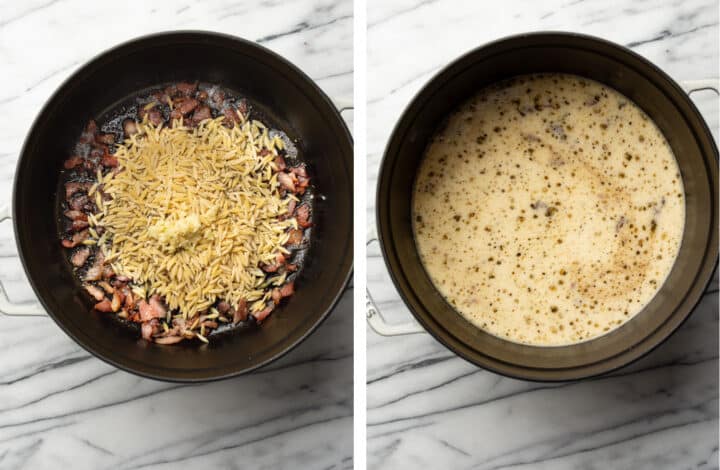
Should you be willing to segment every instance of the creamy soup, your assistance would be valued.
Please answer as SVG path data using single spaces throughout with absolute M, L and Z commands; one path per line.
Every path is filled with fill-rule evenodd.
M 546 346 L 571 344 L 597 337 L 617 328 L 643 309 L 658 291 L 672 267 L 680 245 L 684 224 L 684 192 L 678 166 L 666 139 L 649 117 L 628 98 L 597 82 L 575 76 L 554 74 L 522 76 L 484 89 L 449 116 L 430 142 L 416 178 L 413 197 L 413 226 L 419 255 L 433 284 L 458 313 L 484 331 L 515 342 Z

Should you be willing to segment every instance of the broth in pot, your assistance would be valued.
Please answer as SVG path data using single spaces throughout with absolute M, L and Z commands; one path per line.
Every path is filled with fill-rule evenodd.
M 606 334 L 631 319 L 655 296 L 672 268 L 682 240 L 685 214 L 685 198 L 679 169 L 667 140 L 648 116 L 632 101 L 605 85 L 577 76 L 558 74 L 538 74 L 517 77 L 485 88 L 451 114 L 429 143 L 415 181 L 412 208 L 413 229 L 420 258 L 433 284 L 458 313 L 479 328 L 510 341 L 539 346 L 557 346 L 578 343 Z

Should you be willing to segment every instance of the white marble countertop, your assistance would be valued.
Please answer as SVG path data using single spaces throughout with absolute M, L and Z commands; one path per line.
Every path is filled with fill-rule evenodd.
M 692 318 L 667 342 L 644 359 L 609 376 L 576 383 L 547 385 L 510 379 L 479 369 L 457 357 L 427 334 L 384 339 L 368 329 L 368 467 L 375 469 L 431 468 L 524 469 L 718 469 L 718 303 L 717 277 Z M 374 190 L 382 152 L 395 122 L 419 88 L 452 59 L 490 40 L 517 33 L 538 30 L 570 30 L 600 36 L 628 46 L 656 63 L 676 79 L 704 78 L 718 75 L 718 4 L 716 0 L 690 0 L 681 2 L 618 0 L 464 2 L 417 0 L 387 2 L 368 0 L 368 198 L 368 220 L 374 220 Z M 376 245 L 368 252 L 368 284 L 383 314 L 394 323 L 412 318 L 393 287 Z M 709 91 L 692 95 L 717 137 L 718 121 L 718 97 Z
M 117 370 L 84 352 L 48 318 L 23 319 L 0 317 L 0 469 L 203 468 L 274 468 L 352 469 L 352 343 L 352 289 L 348 290 L 333 314 L 310 338 L 281 360 L 251 375 L 211 384 L 185 386 L 145 380 Z M 0 205 L 8 203 L 16 160 L 29 126 L 44 102 L 68 75 L 99 52 L 127 39 L 154 32 L 178 29 L 213 30 L 257 40 L 305 70 L 334 100 L 352 97 L 352 0 L 230 1 L 158 1 L 98 2 L 90 0 L 33 0 L 20 2 L 0 1 L 0 115 Z M 19 262 L 9 222 L 0 224 L 0 278 L 16 302 L 34 299 Z M 351 122 L 352 111 L 342 113 Z

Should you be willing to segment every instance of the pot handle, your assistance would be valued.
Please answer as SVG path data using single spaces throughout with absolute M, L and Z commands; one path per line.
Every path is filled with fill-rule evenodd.
M 24 303 L 20 304 L 12 303 L 7 295 L 1 281 L 0 284 L 0 315 L 21 317 L 36 316 L 47 316 L 47 315 L 41 305 L 37 303 Z M 9 206 L 3 205 L 0 208 L 0 222 L 11 219 L 11 216 Z
M 395 324 L 388 323 L 381 314 L 374 301 L 369 290 L 366 287 L 366 316 L 368 324 L 377 334 L 387 337 L 420 333 L 425 333 L 425 329 L 421 327 L 418 323 L 414 321 L 405 323 Z M 368 247 L 371 243 L 379 241 L 374 225 L 371 224 L 368 229 L 366 244 Z
M 342 97 L 332 99 L 333 104 L 334 104 L 338 111 L 338 112 L 342 113 L 345 111 L 354 109 L 353 101 L 352 98 Z
M 697 91 L 706 90 L 711 90 L 720 95 L 720 78 L 709 78 L 707 79 L 683 80 L 679 81 L 681 86 L 687 94 L 690 94 Z

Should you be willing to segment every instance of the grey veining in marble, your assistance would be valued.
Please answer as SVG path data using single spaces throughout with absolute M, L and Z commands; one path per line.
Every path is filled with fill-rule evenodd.
M 187 386 L 144 380 L 115 369 L 82 351 L 48 318 L 21 319 L 0 317 L 0 469 L 205 468 L 274 468 L 352 469 L 352 356 L 352 291 L 350 287 L 332 316 L 305 342 L 281 360 L 249 376 L 211 384 Z M 9 202 L 16 159 L 29 126 L 45 100 L 67 76 L 93 56 L 118 43 L 143 34 L 174 29 L 198 29 L 219 31 L 257 40 L 302 68 L 334 99 L 345 101 L 352 96 L 352 2 L 348 0 L 233 1 L 144 1 L 32 0 L 0 2 L 0 137 L 0 205 Z M 15 302 L 34 299 L 18 259 L 9 222 L 0 224 L 0 278 Z M 342 114 L 352 124 L 352 109 Z
M 693 316 L 669 341 L 642 360 L 611 375 L 577 383 L 541 384 L 508 379 L 479 369 L 452 354 L 427 334 L 382 339 L 368 328 L 368 468 L 377 469 L 436 468 L 519 469 L 718 469 L 718 282 L 716 276 Z M 653 61 L 677 80 L 718 76 L 718 4 L 716 0 L 664 1 L 551 0 L 547 1 L 458 2 L 437 0 L 406 0 L 391 2 L 368 0 L 368 18 L 368 220 L 374 220 L 374 192 L 381 155 L 395 121 L 420 87 L 447 62 L 488 41 L 516 33 L 538 30 L 568 30 L 597 35 L 625 45 Z M 368 285 L 383 314 L 392 322 L 403 322 L 412 318 L 391 283 L 377 246 L 371 246 L 368 255 Z M 691 96 L 718 138 L 718 97 L 713 92 L 700 92 Z

